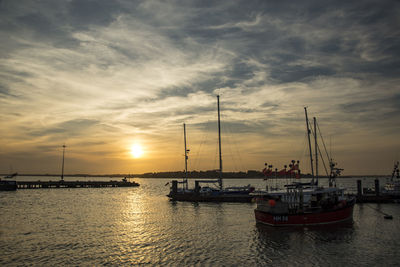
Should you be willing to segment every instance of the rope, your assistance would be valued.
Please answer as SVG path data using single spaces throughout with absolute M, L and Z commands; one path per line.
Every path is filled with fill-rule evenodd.
M 385 213 L 375 208 L 370 206 L 371 205 L 365 204 L 364 205 L 382 214 L 389 219 L 392 219 L 393 217 L 392 215 Z
M 195 156 L 194 154 L 193 169 L 194 170 L 198 167 L 199 157 L 199 156 L 202 151 L 203 144 L 206 142 L 208 136 L 209 120 L 206 124 L 205 134 L 203 134 L 203 137 L 199 145 L 199 149 L 197 150 Z
M 232 135 L 232 131 L 229 125 L 230 124 L 226 124 L 224 125 L 227 130 L 226 129 L 225 136 L 227 141 L 228 147 L 230 154 L 230 158 L 232 159 L 234 166 L 235 171 L 240 171 L 240 168 L 244 169 L 242 164 L 239 166 L 238 162 L 240 163 L 244 162 L 241 159 L 241 154 L 238 149 L 237 147 L 237 143 L 233 141 Z M 235 151 L 232 150 L 232 148 L 234 145 Z M 238 157 L 238 159 L 234 156 L 237 155 Z M 233 142 L 233 146 L 232 144 Z
M 326 175 L 329 176 L 326 166 L 324 158 L 323 159 L 322 154 L 318 144 L 317 142 L 317 149 L 319 153 L 319 155 L 321 159 L 322 160 Z M 312 130 L 312 126 L 310 122 L 310 126 L 311 132 L 314 138 L 314 140 L 317 134 L 316 130 L 315 128 L 313 132 Z M 319 129 L 318 125 L 317 123 L 318 131 Z M 320 131 L 320 133 L 322 139 L 322 135 Z M 329 161 L 329 157 L 328 155 L 328 159 Z M 323 142 L 323 139 L 322 140 Z
M 317 127 L 320 134 L 320 135 L 324 148 L 325 151 L 328 159 L 329 161 L 329 157 L 330 158 L 326 147 L 325 144 L 322 134 L 322 132 L 320 130 L 318 122 L 317 123 Z

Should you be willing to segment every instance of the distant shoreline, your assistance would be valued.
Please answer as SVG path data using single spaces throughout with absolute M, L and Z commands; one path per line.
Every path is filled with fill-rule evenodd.
M 122 178 L 126 177 L 128 178 L 155 179 L 164 179 L 168 178 L 173 179 L 181 179 L 185 176 L 183 172 L 161 172 L 159 173 L 131 174 L 64 174 L 64 177 L 97 177 Z M 223 174 L 223 178 L 228 179 L 264 179 L 265 177 L 261 173 L 250 173 L 240 172 L 236 173 L 228 172 Z M 194 173 L 188 173 L 188 179 L 203 179 L 218 178 L 218 174 L 211 172 L 196 172 Z M 391 175 L 382 175 L 377 174 L 373 175 L 344 175 L 337 178 L 359 178 L 368 177 L 387 178 Z M 18 174 L 19 177 L 27 176 L 50 177 L 55 177 L 62 176 L 59 174 Z M 290 177 L 268 177 L 268 179 L 287 179 Z M 301 178 L 312 178 L 311 174 L 301 175 Z M 0 178 L 9 175 L 7 174 L 0 174 Z M 326 176 L 318 176 L 321 178 L 329 178 Z

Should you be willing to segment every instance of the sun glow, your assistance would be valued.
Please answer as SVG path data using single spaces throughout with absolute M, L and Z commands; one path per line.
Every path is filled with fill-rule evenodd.
M 133 144 L 135 145 L 132 145 L 130 153 L 131 153 L 131 154 L 134 158 L 138 158 L 142 156 L 143 155 L 143 151 L 141 146 L 137 144 Z

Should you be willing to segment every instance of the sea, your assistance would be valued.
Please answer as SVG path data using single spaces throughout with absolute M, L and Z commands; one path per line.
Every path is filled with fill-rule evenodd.
M 0 266 L 400 266 L 400 204 L 355 204 L 353 223 L 313 227 L 273 227 L 256 224 L 254 216 L 255 203 L 198 203 L 169 201 L 168 196 L 170 179 L 146 179 L 134 178 L 133 180 L 140 183 L 140 187 L 124 188 L 32 189 L 21 189 L 14 192 L 0 192 Z M 224 179 L 225 186 L 254 185 L 258 190 L 270 186 L 282 186 L 285 179 L 265 181 L 258 179 Z M 375 177 L 364 178 L 341 178 L 337 180 L 338 185 L 355 192 L 357 179 L 362 179 L 363 187 L 373 187 Z M 67 177 L 66 180 L 108 180 L 121 178 L 99 177 Z M 17 177 L 21 180 L 57 180 L 59 177 Z M 383 214 L 389 214 L 393 216 L 392 220 L 385 219 Z M 327 179 L 320 179 L 320 184 L 327 183 Z M 382 184 L 387 180 L 381 179 Z

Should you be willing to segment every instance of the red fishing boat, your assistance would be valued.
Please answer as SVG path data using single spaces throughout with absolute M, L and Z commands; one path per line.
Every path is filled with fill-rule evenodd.
M 329 160 L 330 171 L 329 178 L 329 187 L 325 188 L 318 185 L 318 153 L 317 132 L 316 119 L 314 118 L 315 156 L 315 165 L 316 175 L 314 176 L 312 153 L 310 138 L 310 131 L 306 107 L 305 110 L 306 120 L 309 144 L 312 179 L 310 183 L 293 182 L 289 184 L 285 185 L 285 189 L 262 193 L 256 197 L 257 205 L 255 213 L 256 222 L 273 226 L 293 226 L 314 225 L 338 223 L 352 220 L 355 197 L 349 197 L 344 194 L 345 190 L 336 187 L 335 179 L 343 169 L 337 168 L 331 157 Z M 278 173 L 282 175 L 290 175 L 296 178 L 300 178 L 299 161 L 295 165 L 293 160 L 287 173 L 286 168 Z M 267 179 L 271 174 L 271 165 L 265 165 L 269 167 L 263 171 Z
M 286 186 L 286 191 L 269 193 L 261 197 L 257 197 L 257 207 L 255 210 L 255 217 L 257 222 L 273 226 L 317 225 L 322 224 L 327 224 L 348 221 L 352 220 L 353 209 L 355 202 L 354 198 L 349 199 L 344 194 L 344 189 L 334 188 L 324 188 L 302 183 L 295 183 Z

